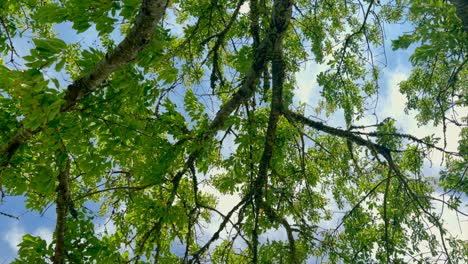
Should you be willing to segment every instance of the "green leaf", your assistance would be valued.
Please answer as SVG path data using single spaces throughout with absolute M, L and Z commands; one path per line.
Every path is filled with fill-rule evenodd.
M 39 7 L 33 16 L 34 19 L 41 23 L 58 23 L 62 22 L 66 19 L 67 15 L 67 11 L 64 7 L 60 6 L 56 3 L 47 3 L 49 4 L 39 6 Z
M 406 34 L 398 37 L 398 39 L 394 40 L 392 40 L 392 50 L 402 49 L 406 49 L 412 44 L 418 41 L 418 37 L 417 37 L 413 34 Z
M 159 73 L 159 78 L 157 79 L 164 81 L 165 84 L 167 84 L 175 82 L 177 78 L 178 70 L 175 68 L 169 67 L 162 69 Z
M 49 52 L 53 54 L 60 52 L 62 49 L 66 48 L 66 44 L 63 40 L 55 38 L 49 38 L 47 39 L 33 39 L 34 44 L 35 44 L 37 49 L 41 51 L 45 51 Z
M 63 59 L 60 59 L 57 63 L 55 67 L 55 71 L 57 71 L 57 72 L 62 70 L 66 62 L 66 58 L 61 58 Z

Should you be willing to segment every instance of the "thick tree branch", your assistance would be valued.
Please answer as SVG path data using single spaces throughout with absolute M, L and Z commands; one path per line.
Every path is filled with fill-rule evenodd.
M 283 108 L 283 85 L 285 77 L 285 66 L 283 58 L 283 39 L 281 35 L 275 42 L 273 47 L 272 62 L 272 76 L 273 80 L 272 87 L 272 97 L 270 114 L 263 151 L 259 166 L 259 171 L 254 184 L 255 221 L 252 237 L 253 253 L 253 263 L 258 263 L 258 240 L 260 208 L 262 205 L 262 201 L 264 192 L 264 188 L 267 184 L 268 170 L 273 153 L 276 139 L 277 124 Z
M 113 50 L 106 54 L 102 60 L 91 70 L 69 86 L 65 96 L 65 102 L 61 108 L 62 113 L 68 111 L 78 102 L 83 98 L 95 90 L 115 71 L 121 67 L 135 60 L 138 54 L 150 41 L 156 31 L 157 24 L 162 18 L 170 0 L 144 0 L 136 17 L 134 26 L 122 42 Z M 34 130 L 26 128 L 21 125 L 17 132 L 8 142 L 1 146 L 0 151 L 0 158 L 1 156 L 0 167 L 8 165 L 11 158 L 21 145 L 27 142 L 34 135 L 41 131 L 44 128 L 40 127 Z
M 172 192 L 166 204 L 171 205 L 177 192 L 180 181 L 189 168 L 195 161 L 200 153 L 201 149 L 205 142 L 214 136 L 218 130 L 222 128 L 226 120 L 234 110 L 254 94 L 258 84 L 260 76 L 266 64 L 269 50 L 281 39 L 285 32 L 291 16 L 292 1 L 287 0 L 283 1 L 277 0 L 275 3 L 272 19 L 267 37 L 261 43 L 259 47 L 255 52 L 255 55 L 249 72 L 245 78 L 241 87 L 232 97 L 229 101 L 222 105 L 207 130 L 199 136 L 195 145 L 198 146 L 189 156 L 183 169 L 176 174 L 172 181 L 173 185 Z
M 194 163 L 201 151 L 204 142 L 214 136 L 216 132 L 222 128 L 226 120 L 234 110 L 251 97 L 254 93 L 258 85 L 261 74 L 265 67 L 268 57 L 270 49 L 282 42 L 282 38 L 291 19 L 292 1 L 288 0 L 277 0 L 274 4 L 274 8 L 271 23 L 266 37 L 255 51 L 254 58 L 250 70 L 238 91 L 234 94 L 230 100 L 221 106 L 207 130 L 198 137 L 196 146 L 199 146 L 190 154 L 184 167 L 172 180 L 173 186 L 171 194 L 166 204 L 171 207 L 177 192 L 180 181 L 187 171 L 190 165 Z M 209 247 L 210 243 L 200 249 L 194 256 L 198 256 Z M 243 200 L 250 200 L 250 192 Z M 160 220 L 156 223 L 160 224 Z
M 248 73 L 244 79 L 241 88 L 234 94 L 230 100 L 221 106 L 210 126 L 210 131 L 216 131 L 220 129 L 230 114 L 240 105 L 253 95 L 257 88 L 261 74 L 265 67 L 268 59 L 269 52 L 279 38 L 283 36 L 291 19 L 292 1 L 288 0 L 280 1 L 280 0 L 275 1 L 272 19 L 270 25 L 267 36 L 260 44 L 258 48 L 255 52 L 252 64 Z
M 288 119 L 289 121 L 293 121 L 301 123 L 323 132 L 349 140 L 353 142 L 358 145 L 368 147 L 369 149 L 385 156 L 385 155 L 390 153 L 390 149 L 389 149 L 384 146 L 375 143 L 369 140 L 367 140 L 357 135 L 353 132 L 346 130 L 344 130 L 325 125 L 324 123 L 315 121 L 308 118 L 302 115 L 289 110 L 284 110 L 284 114 Z
M 62 109 L 66 111 L 80 100 L 98 88 L 101 83 L 105 80 L 115 71 L 119 68 L 135 60 L 138 54 L 151 40 L 154 35 L 157 24 L 162 18 L 168 5 L 169 0 L 144 0 L 136 17 L 134 26 L 123 41 L 113 50 L 106 55 L 92 70 L 69 86 L 66 97 L 66 103 Z
M 386 258 L 387 263 L 390 263 L 390 254 L 391 256 L 390 247 L 390 242 L 388 233 L 389 229 L 389 221 L 387 213 L 387 207 L 389 190 L 391 183 L 391 170 L 388 171 L 389 176 L 387 178 L 383 202 L 383 211 L 384 231 L 384 239 L 386 251 L 386 255 L 387 259 Z
M 410 140 L 419 144 L 427 146 L 429 148 L 435 149 L 441 152 L 455 156 L 460 156 L 460 154 L 456 152 L 452 151 L 448 151 L 431 143 L 424 141 L 424 139 L 421 139 L 409 134 L 397 133 L 391 133 L 373 132 L 369 132 L 353 131 L 352 133 L 369 136 L 371 137 L 392 136 L 397 138 L 401 138 Z
M 250 10 L 249 14 L 250 22 L 250 31 L 253 38 L 253 44 L 254 50 L 257 48 L 260 41 L 260 35 L 259 18 L 260 14 L 258 8 L 258 0 L 253 0 L 249 1 Z
M 59 264 L 64 263 L 65 253 L 65 246 L 66 224 L 67 211 L 68 211 L 70 203 L 69 182 L 70 165 L 70 161 L 68 156 L 64 162 L 63 167 L 60 171 L 58 176 L 58 180 L 59 184 L 57 188 L 56 209 L 57 218 L 56 223 L 55 233 L 56 237 L 56 241 L 54 257 L 53 264 Z
M 280 223 L 285 229 L 287 235 L 289 247 L 289 263 L 294 264 L 296 264 L 301 263 L 300 262 L 297 257 L 295 242 L 295 240 L 293 234 L 293 229 L 285 217 L 280 217 L 276 211 L 268 205 L 265 209 L 266 213 L 273 219 L 278 223 Z
M 395 172 L 395 175 L 403 185 L 409 196 L 413 198 L 414 201 L 420 209 L 423 212 L 427 215 L 432 223 L 436 225 L 439 231 L 441 242 L 446 255 L 450 263 L 452 263 L 451 258 L 446 245 L 444 235 L 445 232 L 439 219 L 426 208 L 421 202 L 419 198 L 410 187 L 406 178 L 398 166 L 393 160 L 391 152 L 388 148 L 372 142 L 372 141 L 364 139 L 356 135 L 352 132 L 331 127 L 319 122 L 314 121 L 289 110 L 285 110 L 284 114 L 290 121 L 294 121 L 302 123 L 320 131 L 336 136 L 350 140 L 359 145 L 364 146 L 371 150 L 375 155 L 379 154 L 383 156 L 387 162 L 390 169 Z M 379 185 L 384 182 L 382 181 Z
M 218 37 L 217 38 L 214 47 L 212 48 L 207 56 L 207 59 L 213 53 L 212 63 L 212 67 L 213 67 L 210 79 L 211 87 L 214 93 L 217 80 L 221 81 L 221 84 L 223 84 L 223 77 L 221 73 L 219 62 L 220 57 L 219 50 L 224 41 L 227 34 L 236 20 L 240 11 L 241 7 L 246 0 L 240 0 L 237 5 L 229 21 L 224 30 L 214 36 Z
M 298 264 L 299 262 L 297 258 L 296 248 L 295 244 L 295 240 L 293 234 L 291 226 L 288 222 L 286 218 L 282 218 L 281 221 L 282 224 L 286 231 L 288 239 L 289 244 L 290 262 L 292 264 Z
M 468 1 L 466 0 L 450 0 L 451 3 L 455 6 L 458 17 L 462 20 L 462 23 L 464 31 L 468 34 Z

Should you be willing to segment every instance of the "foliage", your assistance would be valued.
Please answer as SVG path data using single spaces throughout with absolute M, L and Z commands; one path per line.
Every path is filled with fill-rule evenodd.
M 57 209 L 57 223 L 53 242 L 49 244 L 39 237 L 24 235 L 15 263 L 156 263 L 304 263 L 315 260 L 325 263 L 432 263 L 441 260 L 451 263 L 468 263 L 468 242 L 451 236 L 434 206 L 437 201 L 462 214 L 468 192 L 468 117 L 457 115 L 468 106 L 468 35 L 454 5 L 441 0 L 344 1 L 240 0 L 143 0 L 98 1 L 78 0 L 0 1 L 0 50 L 2 57 L 0 68 L 0 187 L 3 195 L 21 195 L 26 197 L 28 210 L 44 211 L 53 203 Z M 406 111 L 416 113 L 417 124 L 439 126 L 444 136 L 441 141 L 432 135 L 422 138 L 403 133 L 392 118 L 363 127 L 382 89 L 379 85 L 384 70 L 372 53 L 385 43 L 384 24 L 401 22 L 413 28 L 392 41 L 392 49 L 410 49 L 413 68 L 409 77 L 398 86 L 407 99 Z M 326 69 L 317 76 L 320 93 L 319 104 L 312 106 L 319 117 L 343 118 L 345 129 L 305 116 L 310 107 L 297 102 L 297 74 L 309 59 Z M 433 151 L 445 156 L 439 177 L 434 179 L 424 175 L 424 166 Z M 69 25 L 78 33 L 97 35 L 92 45 L 70 40 L 57 32 L 57 27 Z M 95 233 L 95 217 L 105 217 L 116 226 L 116 232 Z M 447 129 L 450 125 L 460 131 L 457 151 L 447 151 Z M 229 209 L 222 209 L 218 201 L 227 197 L 232 203 Z M 276 229 L 285 233 L 280 240 L 272 235 Z M 441 191 L 450 198 L 444 201 L 438 198 Z M 338 220 L 335 227 L 322 227 L 332 222 Z M 346 212 L 337 218 L 335 210 Z

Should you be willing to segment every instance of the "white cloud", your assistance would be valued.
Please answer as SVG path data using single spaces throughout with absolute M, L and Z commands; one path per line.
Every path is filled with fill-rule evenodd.
M 398 66 L 395 71 L 389 72 L 384 75 L 387 93 L 384 93 L 384 97 L 380 99 L 380 105 L 377 110 L 381 121 L 386 117 L 391 117 L 395 119 L 397 128 L 402 130 L 402 132 L 413 135 L 420 138 L 433 134 L 442 139 L 438 144 L 439 147 L 443 147 L 443 129 L 441 125 L 437 127 L 430 125 L 418 126 L 416 119 L 416 111 L 411 111 L 406 114 L 404 110 L 406 106 L 407 100 L 405 96 L 400 93 L 399 88 L 400 83 L 408 78 L 409 68 L 402 66 Z M 468 240 L 468 217 L 458 214 L 453 210 L 448 209 L 446 205 L 444 205 L 440 202 L 433 202 L 434 210 L 440 214 L 444 226 L 450 234 L 459 239 Z M 431 156 L 432 164 L 426 162 L 423 169 L 424 176 L 437 178 L 441 168 L 442 152 L 434 150 Z M 448 125 L 446 131 L 447 150 L 454 151 L 457 149 L 458 141 L 458 136 L 460 132 L 459 127 Z M 468 113 L 467 109 L 457 109 L 458 116 L 466 116 Z M 437 192 L 433 194 L 435 198 L 442 199 L 441 193 Z M 440 234 L 435 226 L 430 229 L 435 234 Z M 437 236 L 440 242 L 440 237 Z
M 209 183 L 209 179 L 214 176 L 222 173 L 226 173 L 225 169 L 221 167 L 212 167 L 206 176 L 198 175 L 203 180 L 200 185 L 200 192 L 207 193 L 213 195 L 217 201 L 215 208 L 224 215 L 227 215 L 241 200 L 239 193 L 235 193 L 231 195 L 221 193 Z M 195 226 L 196 233 L 200 243 L 203 244 L 209 241 L 216 231 L 217 232 L 223 220 L 223 219 L 217 212 L 211 212 L 211 218 L 209 223 L 203 222 Z M 230 232 L 233 227 L 229 222 L 220 233 L 219 238 L 210 245 L 210 250 L 219 245 L 222 241 L 230 236 Z M 234 246 L 238 248 L 246 248 L 238 238 Z M 237 214 L 235 212 L 230 218 L 232 222 L 236 222 L 237 218 Z
M 216 135 L 218 139 L 222 139 L 224 137 L 223 143 L 221 147 L 221 153 L 223 156 L 223 158 L 228 158 L 231 154 L 235 152 L 239 144 L 235 143 L 235 137 L 232 133 L 228 133 L 225 137 L 225 134 L 225 132 L 220 132 Z
M 52 242 L 53 238 L 53 231 L 50 229 L 46 227 L 38 227 L 33 233 L 33 235 L 38 236 L 45 240 L 47 244 L 50 244 Z
M 380 112 L 386 117 L 391 117 L 397 120 L 403 119 L 408 120 L 409 116 L 405 114 L 404 110 L 407 102 L 406 97 L 400 93 L 399 88 L 400 83 L 408 78 L 407 69 L 400 67 L 394 71 L 389 73 L 384 76 L 387 80 L 387 88 L 386 86 L 387 95 L 383 99 L 383 104 L 381 104 Z M 410 124 L 415 122 L 405 122 L 406 124 Z
M 217 198 L 217 205 L 216 207 L 221 213 L 226 214 L 236 205 L 241 201 L 240 195 L 236 193 L 232 195 L 226 194 L 221 194 L 218 190 L 217 192 L 216 188 L 207 184 L 205 184 L 200 188 L 204 193 L 208 193 L 211 194 L 215 197 Z
M 442 127 L 424 126 L 418 127 L 414 112 L 405 113 L 406 97 L 399 92 L 399 84 L 408 78 L 411 70 L 405 66 L 401 65 L 394 70 L 388 70 L 382 77 L 382 82 L 385 86 L 379 100 L 379 104 L 376 110 L 380 121 L 387 117 L 391 117 L 396 120 L 396 126 L 402 132 L 410 134 L 420 138 L 428 135 L 435 134 L 440 137 L 442 136 Z M 312 107 L 316 107 L 320 97 L 320 88 L 316 80 L 317 75 L 327 69 L 326 64 L 319 65 L 313 62 L 307 62 L 302 69 L 296 76 L 298 87 L 294 92 L 295 97 L 299 101 L 307 104 Z M 447 210 L 446 206 L 442 217 L 444 225 L 453 236 L 468 240 L 468 232 L 461 232 L 468 229 L 467 223 L 468 219 L 459 219 L 455 212 Z M 205 183 L 199 188 L 205 192 L 213 194 L 218 200 L 216 208 L 226 215 L 240 200 L 239 194 L 229 195 L 223 195 L 210 185 Z M 350 204 L 340 211 L 331 194 L 327 191 L 326 196 L 329 200 L 328 209 L 333 212 L 332 219 L 318 223 L 321 229 L 333 229 L 340 223 L 345 212 L 350 209 Z M 214 212 L 211 223 L 206 223 L 197 228 L 201 241 L 206 242 L 218 229 L 222 219 Z M 288 240 L 283 227 L 276 229 L 271 229 L 262 234 L 260 238 L 263 244 L 268 240 Z M 432 157 L 434 162 L 431 168 L 428 163 L 424 167 L 424 176 L 429 177 L 437 177 L 440 169 L 439 162 L 441 157 L 440 152 L 434 151 Z M 457 143 L 457 137 L 459 130 L 449 126 L 447 130 L 448 149 L 455 150 Z M 338 112 L 329 118 L 329 124 L 335 126 L 342 126 L 342 112 Z M 221 239 L 211 245 L 212 250 L 222 239 L 228 237 L 231 227 L 229 223 L 220 235 Z M 230 147 L 225 147 L 223 154 L 226 156 L 232 152 L 235 144 L 226 139 L 225 144 Z M 205 179 L 212 175 L 226 172 L 221 168 L 213 168 Z M 362 125 L 375 123 L 374 117 L 361 119 Z M 236 221 L 236 213 L 231 220 Z M 244 244 L 239 248 L 245 248 Z
M 468 217 L 458 213 L 454 210 L 450 209 L 443 203 L 438 201 L 434 201 L 433 204 L 435 211 L 441 214 L 444 226 L 447 230 L 449 234 L 459 239 L 468 240 Z M 442 197 L 440 192 L 434 193 L 434 197 L 442 200 L 445 197 Z M 434 226 L 432 229 L 434 232 L 438 232 Z M 460 209 L 461 211 L 465 211 L 462 205 Z
M 319 100 L 320 96 L 320 91 L 319 86 L 316 79 L 318 74 L 326 70 L 327 66 L 324 64 L 318 64 L 314 62 L 309 61 L 304 64 L 301 70 L 296 76 L 297 84 L 298 88 L 294 92 L 295 96 L 298 98 L 299 102 L 306 103 L 313 106 L 316 106 Z
M 104 223 L 97 224 L 95 227 L 95 233 L 101 236 L 105 234 L 107 232 L 108 235 L 113 235 L 116 231 L 116 227 L 114 223 L 110 217 L 107 217 Z
M 247 1 L 243 3 L 239 11 L 241 14 L 245 14 L 249 12 L 250 10 L 250 6 L 248 1 Z
M 5 241 L 6 241 L 13 251 L 17 252 L 19 248 L 18 244 L 19 245 L 21 243 L 22 239 L 22 238 L 26 233 L 24 229 L 16 224 L 14 224 L 6 233 L 3 239 Z
M 278 228 L 274 229 L 272 228 L 267 230 L 262 234 L 259 236 L 259 240 L 261 243 L 265 243 L 268 241 L 287 241 L 287 234 L 283 226 L 279 226 Z
M 410 111 L 406 114 L 404 110 L 407 102 L 406 98 L 399 90 L 399 84 L 408 78 L 408 74 L 411 70 L 404 66 L 398 66 L 394 71 L 384 74 L 385 83 L 387 84 L 385 88 L 387 92 L 384 95 L 380 100 L 377 110 L 381 122 L 385 117 L 390 117 L 396 120 L 396 127 L 404 132 L 420 138 L 434 134 L 437 137 L 441 139 L 438 145 L 439 147 L 443 147 L 443 138 L 444 138 L 442 125 L 435 127 L 431 124 L 420 126 L 418 126 L 416 118 L 417 111 Z M 446 129 L 446 136 L 447 150 L 452 151 L 456 151 L 458 144 L 458 136 L 460 132 L 460 128 L 449 124 Z M 436 164 L 442 160 L 442 153 L 439 151 L 434 151 L 431 158 Z M 465 109 L 456 109 L 458 116 L 466 116 L 468 113 L 468 109 L 464 108 Z
M 12 250 L 15 255 L 18 250 L 19 250 L 19 245 L 22 241 L 22 237 L 28 233 L 23 227 L 17 224 L 14 224 L 10 226 L 10 227 L 3 238 L 4 242 L 5 240 L 9 246 Z M 52 242 L 53 238 L 53 231 L 50 229 L 46 227 L 39 227 L 32 232 L 31 235 L 40 237 L 46 241 L 48 245 Z

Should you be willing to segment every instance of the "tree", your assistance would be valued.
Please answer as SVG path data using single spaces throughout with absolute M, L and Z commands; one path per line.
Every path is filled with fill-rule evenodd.
M 435 262 L 462 263 L 468 262 L 468 242 L 450 235 L 435 207 L 437 202 L 463 215 L 468 191 L 468 119 L 456 115 L 468 105 L 468 39 L 466 3 L 462 1 L 423 0 L 367 1 L 220 0 L 180 1 L 157 0 L 47 1 L 1 1 L 0 16 L 2 64 L 0 68 L 1 109 L 0 159 L 0 180 L 2 195 L 25 195 L 29 210 L 44 211 L 54 203 L 57 216 L 54 239 L 49 245 L 41 237 L 24 235 L 15 263 L 147 263 L 209 262 L 216 263 L 301 263 L 314 260 L 350 263 L 371 263 Z M 415 112 L 418 125 L 431 124 L 443 130 L 443 140 L 431 135 L 421 138 L 399 131 L 393 119 L 384 117 L 373 123 L 368 118 L 381 91 L 380 82 L 383 66 L 375 62 L 375 51 L 385 43 L 383 24 L 402 22 L 413 28 L 392 41 L 392 49 L 411 49 L 411 76 L 399 85 L 407 100 L 406 110 Z M 328 68 L 316 77 L 320 88 L 320 103 L 314 106 L 317 116 L 342 118 L 344 128 L 310 116 L 310 106 L 298 102 L 294 90 L 297 85 L 296 74 L 309 59 Z M 55 26 L 68 21 L 77 33 L 97 32 L 96 46 L 86 46 L 57 35 Z M 424 160 L 431 160 L 431 152 L 442 153 L 443 165 L 438 177 L 433 179 L 423 174 Z M 100 214 L 107 216 L 117 228 L 115 233 L 96 234 L 93 219 Z M 460 131 L 457 151 L 447 149 L 446 130 L 454 126 Z M 215 200 L 225 194 L 240 197 L 227 212 L 222 212 Z M 334 228 L 320 228 L 324 222 L 332 218 L 332 206 L 345 211 Z M 268 235 L 275 229 L 285 230 L 285 238 L 277 241 Z M 32 39 L 29 52 L 23 54 L 16 46 Z M 215 229 L 203 236 L 202 228 L 208 225 Z M 87 201 L 99 204 L 99 208 L 86 206 Z

